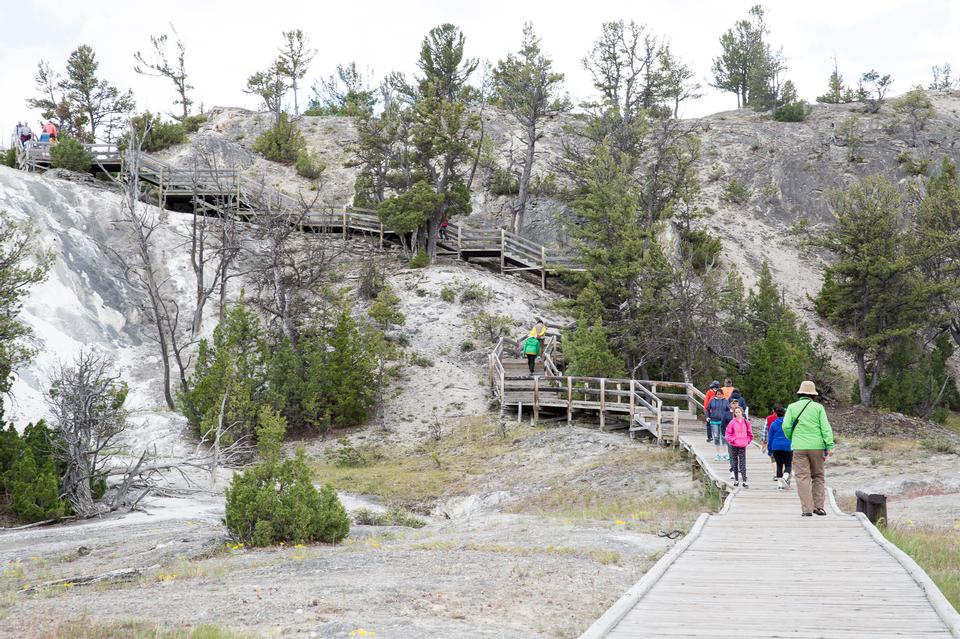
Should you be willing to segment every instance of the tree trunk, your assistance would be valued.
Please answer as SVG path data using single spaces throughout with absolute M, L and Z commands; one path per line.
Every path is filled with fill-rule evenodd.
M 527 126 L 526 134 L 527 136 L 527 146 L 524 160 L 524 164 L 520 180 L 517 206 L 514 214 L 513 229 L 515 233 L 519 234 L 524 222 L 525 210 L 529 194 L 529 186 L 535 154 L 536 134 L 536 128 L 535 123 L 531 121 Z
M 295 78 L 292 82 L 292 87 L 294 98 L 295 116 L 299 116 L 298 95 L 298 84 Z

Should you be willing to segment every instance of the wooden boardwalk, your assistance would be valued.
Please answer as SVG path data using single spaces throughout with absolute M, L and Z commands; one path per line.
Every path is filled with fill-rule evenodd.
M 797 490 L 777 491 L 768 459 L 756 446 L 748 450 L 749 489 L 732 489 L 727 462 L 714 462 L 714 447 L 706 442 L 704 426 L 692 423 L 681 430 L 680 444 L 694 455 L 711 480 L 732 490 L 721 513 L 701 516 L 692 530 L 637 583 L 582 635 L 580 639 L 691 638 L 781 639 L 864 639 L 902 637 L 921 639 L 960 637 L 960 617 L 925 573 L 908 556 L 884 539 L 863 516 L 843 514 L 831 497 L 827 517 L 801 517 Z
M 244 221 L 254 221 L 259 215 L 290 215 L 292 224 L 307 232 L 359 235 L 378 238 L 381 248 L 385 242 L 402 243 L 404 239 L 384 226 L 374 210 L 345 207 L 325 207 L 288 194 L 244 176 L 234 168 L 197 166 L 191 167 L 176 166 L 145 153 L 140 153 L 136 165 L 139 180 L 153 191 L 160 206 L 181 211 L 193 211 L 212 216 L 233 216 Z M 480 228 L 451 222 L 446 230 L 446 237 L 438 240 L 438 253 L 462 260 L 480 259 L 495 260 L 501 273 L 530 273 L 539 276 L 541 287 L 545 289 L 548 277 L 580 269 L 570 253 L 538 244 L 504 229 Z M 89 171 L 123 174 L 132 164 L 116 146 L 89 143 L 86 147 L 91 156 Z M 25 146 L 18 144 L 18 168 L 27 171 L 42 171 L 50 167 L 50 143 L 32 142 Z

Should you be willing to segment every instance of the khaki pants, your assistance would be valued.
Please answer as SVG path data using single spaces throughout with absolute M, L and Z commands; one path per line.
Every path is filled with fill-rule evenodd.
M 801 501 L 802 512 L 809 513 L 816 509 L 824 509 L 825 495 L 824 461 L 823 450 L 795 450 L 793 454 L 793 469 L 797 487 L 797 491 Z

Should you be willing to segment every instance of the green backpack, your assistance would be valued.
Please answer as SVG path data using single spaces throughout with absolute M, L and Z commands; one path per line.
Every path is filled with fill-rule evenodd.
M 539 355 L 540 351 L 540 340 L 535 337 L 528 337 L 525 341 L 523 350 L 524 354 L 529 355 Z

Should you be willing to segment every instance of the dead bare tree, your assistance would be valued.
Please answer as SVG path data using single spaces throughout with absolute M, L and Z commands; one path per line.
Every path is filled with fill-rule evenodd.
M 256 293 L 250 300 L 268 319 L 268 324 L 278 327 L 296 351 L 299 340 L 298 326 L 308 313 L 311 299 L 322 283 L 329 277 L 331 264 L 344 249 L 325 234 L 312 234 L 303 232 L 309 213 L 316 209 L 318 195 L 308 202 L 301 197 L 299 201 L 267 188 L 262 180 L 258 186 L 245 191 L 251 207 L 257 211 L 253 227 L 255 241 L 245 248 L 250 274 Z
M 163 212 L 140 201 L 142 196 L 139 172 L 142 143 L 148 129 L 139 137 L 133 126 L 128 126 L 128 142 L 125 159 L 125 175 L 114 180 L 124 187 L 124 199 L 121 208 L 121 218 L 117 224 L 120 238 L 125 235 L 134 249 L 132 257 L 117 248 L 128 244 L 124 242 L 113 242 L 103 247 L 115 260 L 121 268 L 126 281 L 146 294 L 145 311 L 156 330 L 152 338 L 158 343 L 163 371 L 164 398 L 169 409 L 176 409 L 171 384 L 172 371 L 171 360 L 177 364 L 181 390 L 187 388 L 185 351 L 192 343 L 180 328 L 180 309 L 175 297 L 167 293 L 168 279 L 163 277 L 155 256 L 154 235 L 164 220 Z
M 127 386 L 113 370 L 113 365 L 105 356 L 81 349 L 73 365 L 60 364 L 52 377 L 47 400 L 53 414 L 53 425 L 60 443 L 57 448 L 65 469 L 60 481 L 62 495 L 68 500 L 74 512 L 81 518 L 98 514 L 99 510 L 95 502 L 93 486 L 97 481 L 106 481 L 108 464 L 112 456 L 111 447 L 117 436 L 125 430 L 127 413 L 123 406 L 127 393 Z

